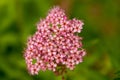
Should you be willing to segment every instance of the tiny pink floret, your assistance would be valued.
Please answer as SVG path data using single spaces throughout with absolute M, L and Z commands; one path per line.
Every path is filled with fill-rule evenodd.
M 82 62 L 83 55 L 84 57 L 86 53 L 84 49 L 82 49 L 82 41 L 81 43 L 82 38 L 77 35 L 74 34 L 76 33 L 80 33 L 82 29 L 82 27 L 84 23 L 80 20 L 75 19 L 71 20 L 68 20 L 67 16 L 65 15 L 64 10 L 58 7 L 54 7 L 54 8 L 50 10 L 46 18 L 41 20 L 40 21 L 37 25 L 37 30 L 35 34 L 29 38 L 27 43 L 27 47 L 25 50 L 24 56 L 26 61 L 27 66 L 29 73 L 33 75 L 36 74 L 41 70 L 45 71 L 48 70 L 56 71 L 56 69 L 59 65 L 63 65 L 70 69 L 71 70 L 73 70 L 77 64 L 78 64 Z M 32 62 L 35 61 L 34 63 Z

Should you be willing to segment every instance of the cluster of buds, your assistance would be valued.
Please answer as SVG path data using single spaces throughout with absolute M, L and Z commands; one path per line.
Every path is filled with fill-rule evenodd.
M 33 75 L 38 73 L 40 70 L 46 71 L 47 70 L 51 70 L 54 72 L 58 72 L 60 66 L 62 70 L 63 69 L 68 68 L 68 69 L 73 70 L 77 64 L 81 63 L 83 57 L 86 53 L 84 49 L 82 49 L 82 41 L 81 43 L 82 38 L 77 35 L 74 34 L 76 33 L 80 33 L 83 25 L 83 22 L 79 20 L 75 19 L 71 20 L 68 20 L 64 12 L 65 11 L 58 7 L 54 7 L 54 8 L 50 10 L 46 18 L 41 20 L 40 21 L 37 25 L 37 30 L 35 34 L 33 36 L 29 37 L 27 44 L 27 49 L 26 47 L 24 55 L 26 62 L 28 71 Z

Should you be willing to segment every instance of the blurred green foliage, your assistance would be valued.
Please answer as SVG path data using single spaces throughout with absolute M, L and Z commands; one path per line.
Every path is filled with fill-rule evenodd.
M 68 6 L 66 10 L 69 9 L 68 14 L 70 15 L 67 17 L 71 18 L 75 17 L 79 19 L 82 19 L 85 24 L 84 27 L 83 31 L 79 35 L 83 37 L 83 42 L 85 50 L 86 48 L 87 54 L 84 59 L 84 62 L 76 66 L 75 70 L 71 71 L 67 71 L 69 72 L 65 75 L 66 80 L 120 80 L 120 50 L 120 27 L 119 23 L 120 19 L 120 0 L 65 0 L 13 0 L 0 0 L 0 80 L 61 80 L 61 77 L 57 77 L 52 73 L 54 72 L 48 71 L 44 72 L 40 71 L 39 75 L 35 76 L 33 76 L 29 75 L 26 66 L 23 55 L 23 53 L 28 36 L 33 35 L 36 30 L 36 24 L 40 19 L 45 17 L 47 12 L 50 8 L 56 4 L 62 4 L 62 6 L 66 6 L 67 2 L 70 3 L 71 1 L 71 5 Z

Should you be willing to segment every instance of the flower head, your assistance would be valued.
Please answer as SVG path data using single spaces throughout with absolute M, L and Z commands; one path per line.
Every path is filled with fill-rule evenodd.
M 56 70 L 57 72 L 57 67 L 60 67 L 61 65 L 72 70 L 76 67 L 74 66 L 82 62 L 82 60 L 83 56 L 87 53 L 82 48 L 82 41 L 81 43 L 82 38 L 76 35 L 73 34 L 76 33 L 80 33 L 82 29 L 82 27 L 84 23 L 80 20 L 75 19 L 71 20 L 68 20 L 67 16 L 65 15 L 64 10 L 58 7 L 54 7 L 54 8 L 50 10 L 46 18 L 41 20 L 40 21 L 37 25 L 37 30 L 35 34 L 29 38 L 27 43 L 27 47 L 25 51 L 24 55 L 26 62 L 28 70 L 32 75 L 37 74 L 41 70 L 45 71 L 46 70 L 51 70 L 55 72 Z

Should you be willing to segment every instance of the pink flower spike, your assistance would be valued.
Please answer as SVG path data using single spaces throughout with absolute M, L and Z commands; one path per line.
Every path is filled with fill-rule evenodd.
M 49 10 L 47 17 L 45 19 L 41 19 L 38 23 L 37 26 L 37 30 L 33 36 L 29 37 L 28 42 L 27 40 L 27 45 L 24 53 L 24 57 L 27 65 L 27 68 L 31 75 L 33 75 L 38 74 L 41 69 L 43 71 L 50 70 L 54 72 L 59 72 L 58 68 L 60 67 L 64 72 L 66 68 L 73 70 L 77 64 L 83 62 L 83 58 L 86 54 L 85 50 L 83 49 L 82 48 L 82 37 L 75 35 L 75 33 L 79 33 L 82 31 L 84 23 L 80 20 L 75 19 L 69 20 L 68 19 L 64 11 L 60 7 L 56 6 Z

